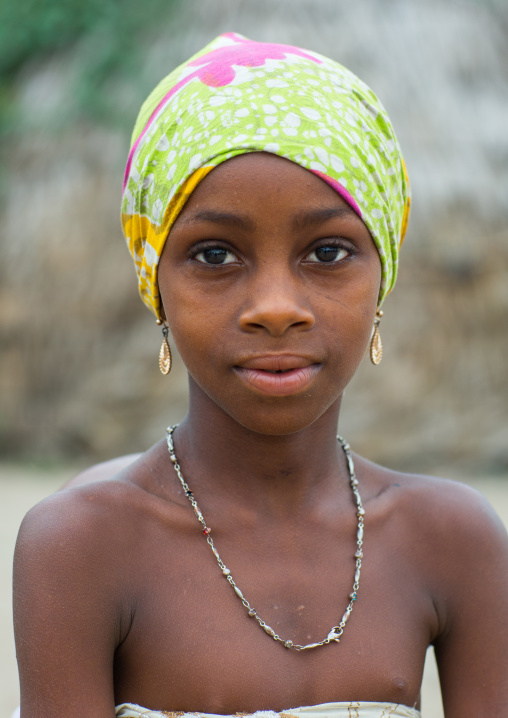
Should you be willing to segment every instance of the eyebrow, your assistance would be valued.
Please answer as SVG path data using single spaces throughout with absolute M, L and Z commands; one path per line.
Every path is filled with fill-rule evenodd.
M 189 217 L 183 218 L 182 223 L 186 225 L 202 222 L 211 222 L 247 230 L 255 229 L 255 222 L 246 215 L 239 213 L 235 213 L 206 209 L 197 212 Z M 312 225 L 322 224 L 330 219 L 344 217 L 352 217 L 360 219 L 354 210 L 348 206 L 343 207 L 323 208 L 312 210 L 305 210 L 297 214 L 292 221 L 295 228 L 305 228 Z
M 352 217 L 360 219 L 354 210 L 348 206 L 338 207 L 318 209 L 314 210 L 304 211 L 296 215 L 293 223 L 295 227 L 302 228 L 312 225 L 321 224 L 330 219 L 344 217 Z

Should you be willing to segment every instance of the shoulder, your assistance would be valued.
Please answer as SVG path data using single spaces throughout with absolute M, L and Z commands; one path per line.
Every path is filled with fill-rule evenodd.
M 380 499 L 389 513 L 399 513 L 409 519 L 414 527 L 440 537 L 444 535 L 460 538 L 490 531 L 506 538 L 506 531 L 500 519 L 486 497 L 478 490 L 462 482 L 433 476 L 400 472 L 388 469 L 359 458 L 358 463 L 366 477 L 370 493 Z
M 69 564 L 70 555 L 78 556 L 84 562 L 88 556 L 95 561 L 97 570 L 102 565 L 115 560 L 119 554 L 129 557 L 128 546 L 136 541 L 132 529 L 136 524 L 138 537 L 143 525 L 143 520 L 161 508 L 161 499 L 153 491 L 153 475 L 158 473 L 157 460 L 158 453 L 153 449 L 133 462 L 133 457 L 123 457 L 91 468 L 76 477 L 59 491 L 36 504 L 26 515 L 19 530 L 16 558 L 35 555 L 41 558 L 46 555 L 51 558 L 53 567 L 61 560 Z
M 372 507 L 369 513 L 369 499 L 366 503 L 366 526 L 368 530 L 370 512 L 374 534 L 394 556 L 404 569 L 407 579 L 417 583 L 429 598 L 435 610 L 437 621 L 436 635 L 451 635 L 453 629 L 467 632 L 468 622 L 477 621 L 478 606 L 486 606 L 497 616 L 505 613 L 508 602 L 508 537 L 505 526 L 488 501 L 479 491 L 461 482 L 429 476 L 408 474 L 388 470 L 359 459 L 358 468 L 364 473 Z
M 458 481 L 422 475 L 406 474 L 373 466 L 381 503 L 384 507 L 384 525 L 395 541 L 404 546 L 413 564 L 425 581 L 437 603 L 455 608 L 474 594 L 479 601 L 483 591 L 498 591 L 502 582 L 502 594 L 508 599 L 508 536 L 505 526 L 490 503 L 480 491 Z
M 25 641 L 32 646 L 43 662 L 47 662 L 47 654 L 43 647 L 47 641 L 55 641 L 60 646 L 75 640 L 85 646 L 95 645 L 111 651 L 128 631 L 133 592 L 124 577 L 130 575 L 126 569 L 126 559 L 130 562 L 130 551 L 122 548 L 128 538 L 128 532 L 115 530 L 114 520 L 118 513 L 115 509 L 115 495 L 122 495 L 124 487 L 104 487 L 99 484 L 59 492 L 43 500 L 29 511 L 20 527 L 14 557 L 13 588 L 15 633 L 24 661 L 30 662 L 25 653 Z M 117 590 L 121 583 L 122 591 Z
M 447 540 L 452 547 L 460 545 L 463 550 L 468 543 L 473 542 L 476 547 L 493 540 L 505 543 L 507 538 L 506 530 L 501 520 L 487 499 L 480 491 L 460 481 L 445 479 L 432 476 L 404 474 L 398 474 L 399 480 L 404 489 L 402 499 L 405 509 L 415 523 L 423 529 L 427 528 L 429 539 L 434 536 L 436 540 Z
M 138 602 L 136 567 L 140 564 L 135 532 L 131 528 L 139 523 L 146 492 L 123 480 L 100 481 L 60 491 L 43 500 L 29 511 L 21 525 L 15 550 L 13 583 L 14 624 L 23 698 L 25 702 L 42 700 L 45 695 L 49 706 L 63 697 L 58 694 L 48 694 L 49 687 L 57 685 L 58 676 L 63 676 L 74 697 L 86 695 L 86 703 L 104 699 L 113 703 L 111 673 L 114 652 L 129 633 Z M 94 686 L 95 694 L 88 695 L 89 686 Z M 52 714 L 63 714 L 55 708 Z
M 408 542 L 409 550 L 435 611 L 436 623 L 429 637 L 436 651 L 445 710 L 457 715 L 500 715 L 508 697 L 508 685 L 505 668 L 508 657 L 508 624 L 506 620 L 508 601 L 508 537 L 505 526 L 486 498 L 477 490 L 460 482 L 425 476 L 401 475 L 401 480 L 407 488 L 402 503 L 407 513 L 407 527 L 414 540 Z
M 102 480 L 62 490 L 46 498 L 29 511 L 21 524 L 15 549 L 13 578 L 14 612 L 17 637 L 23 637 L 32 628 L 42 637 L 41 626 L 56 635 L 64 627 L 87 642 L 93 641 L 101 645 L 114 646 L 128 634 L 131 617 L 139 599 L 138 575 L 141 567 L 150 562 L 149 550 L 154 551 L 154 515 L 163 513 L 162 502 L 127 477 L 120 475 L 117 479 Z
M 15 571 L 20 570 L 38 575 L 40 571 L 50 568 L 55 580 L 64 570 L 68 578 L 76 571 L 82 571 L 86 568 L 94 576 L 111 571 L 124 536 L 122 516 L 127 520 L 135 503 L 132 496 L 133 488 L 120 482 L 97 482 L 91 485 L 60 491 L 42 500 L 27 513 L 19 530 L 15 555 Z
M 107 653 L 126 637 L 132 618 L 143 597 L 144 585 L 141 575 L 146 577 L 156 563 L 162 536 L 169 541 L 179 527 L 179 507 L 173 496 L 154 490 L 161 481 L 161 470 L 168 467 L 157 463 L 163 452 L 152 451 L 137 467 L 126 469 L 113 477 L 63 489 L 40 502 L 29 511 L 21 525 L 15 550 L 13 585 L 16 634 L 21 642 L 33 630 L 38 636 L 41 655 L 46 656 L 44 645 L 58 634 L 65 645 L 67 632 L 74 642 L 101 647 Z
M 382 530 L 390 535 L 393 539 L 411 550 L 419 566 L 433 579 L 439 580 L 441 586 L 458 581 L 463 582 L 479 571 L 483 572 L 487 563 L 508 574 L 508 536 L 505 526 L 489 502 L 478 490 L 458 481 L 429 476 L 395 472 L 359 459 L 359 468 L 366 477 L 366 488 L 372 498 L 373 512 L 382 526 Z M 368 515 L 369 501 L 365 509 Z

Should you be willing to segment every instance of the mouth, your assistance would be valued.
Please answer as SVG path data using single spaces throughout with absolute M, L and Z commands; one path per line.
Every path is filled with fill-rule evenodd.
M 300 393 L 308 389 L 313 382 L 321 367 L 320 363 L 306 357 L 289 355 L 273 355 L 269 356 L 260 356 L 247 359 L 234 367 L 236 374 L 250 387 L 264 394 L 274 396 L 287 396 Z

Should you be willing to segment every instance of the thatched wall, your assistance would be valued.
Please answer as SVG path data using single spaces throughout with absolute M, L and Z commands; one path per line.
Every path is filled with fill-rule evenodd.
M 134 84 L 112 85 L 111 91 L 125 109 L 128 124 L 133 123 L 141 84 L 147 92 L 154 82 L 216 34 L 233 29 L 258 39 L 299 44 L 330 55 L 355 71 L 380 94 L 391 115 L 404 148 L 413 186 L 414 211 L 397 289 L 386 302 L 382 330 L 386 356 L 378 369 L 365 363 L 347 393 L 342 429 L 356 447 L 375 459 L 412 469 L 507 470 L 508 454 L 508 7 L 504 3 L 452 2 L 446 0 L 339 3 L 335 0 L 255 0 L 187 0 L 182 11 L 146 43 L 145 61 Z M 181 365 L 165 380 L 156 369 L 160 333 L 137 297 L 132 267 L 121 237 L 118 220 L 121 177 L 128 144 L 126 130 L 64 113 L 73 96 L 77 58 L 69 49 L 21 72 L 14 87 L 23 127 L 2 145 L 3 202 L 0 211 L 0 397 L 0 445 L 5 455 L 24 457 L 84 455 L 91 460 L 145 448 L 162 434 L 164 426 L 185 411 L 186 378 Z

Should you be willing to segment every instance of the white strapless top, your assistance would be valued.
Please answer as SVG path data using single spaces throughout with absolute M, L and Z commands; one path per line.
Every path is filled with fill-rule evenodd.
M 307 706 L 289 709 L 281 712 L 276 712 L 268 710 L 247 714 L 242 713 L 231 716 L 198 712 L 187 713 L 179 711 L 161 711 L 151 710 L 132 704 L 123 704 L 116 707 L 116 718 L 240 718 L 292 718 L 421 718 L 420 712 L 414 708 L 394 703 L 354 702 L 332 702 L 311 706 Z

